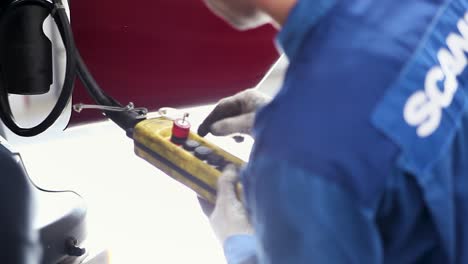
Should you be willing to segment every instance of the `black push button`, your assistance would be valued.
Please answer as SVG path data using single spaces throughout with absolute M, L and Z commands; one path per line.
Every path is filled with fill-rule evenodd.
M 213 151 L 209 148 L 202 146 L 195 148 L 195 153 L 194 153 L 196 157 L 202 160 L 207 160 L 208 157 Z
M 207 158 L 208 165 L 209 164 L 215 166 L 222 166 L 225 162 L 224 158 L 218 154 L 212 153 Z
M 183 143 L 183 148 L 188 151 L 193 151 L 198 147 L 200 146 L 200 143 L 196 142 L 198 141 L 192 140 L 186 140 L 184 144 Z

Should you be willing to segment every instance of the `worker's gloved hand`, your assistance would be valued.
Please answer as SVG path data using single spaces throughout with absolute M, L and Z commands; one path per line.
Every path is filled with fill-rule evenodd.
M 244 30 L 257 27 L 267 23 L 271 20 L 266 14 L 260 11 L 256 5 L 254 0 L 204 0 L 205 4 L 217 15 L 224 19 L 230 24 L 237 29 Z
M 200 136 L 204 136 L 211 132 L 213 135 L 220 136 L 224 136 L 235 133 L 240 133 L 251 134 L 256 112 L 259 108 L 267 104 L 272 99 L 267 96 L 251 89 L 239 93 L 233 96 L 222 99 L 214 109 L 203 122 L 198 129 L 198 133 Z
M 235 167 L 230 165 L 226 167 L 222 175 L 218 181 L 218 189 L 216 205 L 213 212 L 210 217 L 210 220 L 213 230 L 222 244 L 230 236 L 242 234 L 253 234 L 253 229 L 248 220 L 246 211 L 241 201 L 237 198 L 236 191 L 236 186 L 238 182 L 238 173 Z

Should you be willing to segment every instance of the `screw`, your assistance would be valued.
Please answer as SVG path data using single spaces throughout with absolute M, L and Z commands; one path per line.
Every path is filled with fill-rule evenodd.
M 65 242 L 65 249 L 66 253 L 70 256 L 78 257 L 82 256 L 86 253 L 86 249 L 78 247 L 77 244 L 78 243 L 76 238 L 70 237 L 72 238 L 68 238 Z

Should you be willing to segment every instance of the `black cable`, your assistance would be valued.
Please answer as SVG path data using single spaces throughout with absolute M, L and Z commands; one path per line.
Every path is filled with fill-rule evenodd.
M 76 59 L 79 78 L 90 95 L 99 105 L 107 106 L 120 107 L 124 107 L 120 103 L 110 96 L 105 93 L 99 86 L 88 69 L 85 63 L 80 55 L 78 50 L 76 50 Z M 111 111 L 104 111 L 107 117 L 126 131 L 128 136 L 132 138 L 133 129 L 138 122 L 141 121 L 141 117 L 139 117 L 139 113 L 132 111 L 115 112 Z
M 66 51 L 66 66 L 65 79 L 61 93 L 56 104 L 45 120 L 35 127 L 29 128 L 22 128 L 17 125 L 11 112 L 7 93 L 4 88 L 0 93 L 0 117 L 6 126 L 15 134 L 25 137 L 30 137 L 35 136 L 43 132 L 53 125 L 60 116 L 71 99 L 76 73 L 75 46 L 71 27 L 64 7 L 61 0 L 52 0 L 52 3 L 44 0 L 18 0 L 10 3 L 3 12 L 7 12 L 12 10 L 12 8 L 17 8 L 26 5 L 37 5 L 49 9 L 59 29 Z
M 85 88 L 93 99 L 99 104 L 102 105 L 109 106 L 122 107 L 122 105 L 114 99 L 106 94 L 100 87 L 93 77 L 89 71 L 80 54 L 78 50 L 76 50 L 75 53 L 77 65 L 78 75 Z

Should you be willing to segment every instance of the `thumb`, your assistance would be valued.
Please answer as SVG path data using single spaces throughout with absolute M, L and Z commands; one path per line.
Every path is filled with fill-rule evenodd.
M 251 133 L 255 117 L 255 113 L 244 114 L 239 116 L 227 118 L 221 120 L 214 123 L 211 127 L 211 133 L 216 136 L 224 136 L 236 133 L 252 134 Z

